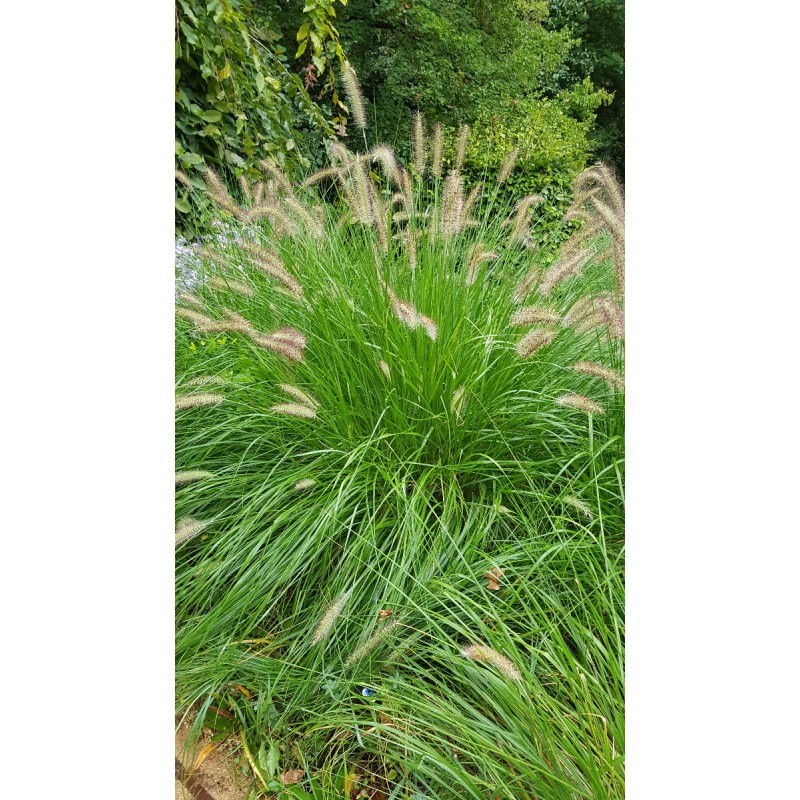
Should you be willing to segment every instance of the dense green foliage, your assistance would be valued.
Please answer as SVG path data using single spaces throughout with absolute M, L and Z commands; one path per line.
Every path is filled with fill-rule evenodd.
M 485 186 L 482 202 L 469 208 L 458 171 L 423 181 L 436 168 L 417 147 L 413 172 L 398 165 L 389 151 L 353 155 L 340 146 L 332 151 L 335 180 L 347 205 L 324 205 L 312 187 L 292 186 L 276 173 L 279 190 L 266 201 L 235 205 L 218 184 L 209 184 L 236 235 L 203 248 L 200 281 L 180 297 L 176 332 L 177 388 L 176 671 L 180 709 L 198 713 L 195 723 L 238 735 L 265 795 L 321 800 L 336 796 L 462 798 L 621 799 L 623 795 L 623 345 L 618 219 L 623 205 L 618 189 L 602 192 L 606 173 L 598 169 L 576 184 L 582 202 L 572 210 L 588 230 L 556 259 L 535 244 L 536 215 L 524 204 L 508 219 L 504 184 Z M 299 784 L 284 787 L 278 777 L 284 770 L 303 770 Z M 590 209 L 610 209 L 610 225 L 594 226 Z
M 613 164 L 618 174 L 624 177 L 624 114 L 625 94 L 624 71 L 624 0 L 548 0 L 550 14 L 543 24 L 553 30 L 567 30 L 581 42 L 568 53 L 561 79 L 565 85 L 583 76 L 590 76 L 595 85 L 613 94 L 613 101 L 598 108 L 597 125 L 592 137 L 596 155 Z

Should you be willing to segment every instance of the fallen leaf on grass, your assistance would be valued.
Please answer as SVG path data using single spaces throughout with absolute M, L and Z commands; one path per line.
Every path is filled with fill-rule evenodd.
M 483 577 L 487 579 L 488 582 L 486 588 L 491 591 L 497 591 L 500 589 L 500 585 L 499 581 L 502 579 L 505 569 L 495 567 L 484 573 Z
M 283 772 L 280 776 L 280 783 L 285 786 L 299 783 L 302 779 L 304 775 L 304 770 L 290 770 Z
M 196 771 L 207 757 L 213 750 L 219 742 L 212 742 L 204 747 L 198 756 L 193 766 L 190 774 Z
M 379 619 L 384 619 L 390 616 L 394 613 L 393 610 L 389 609 L 381 609 L 379 612 Z

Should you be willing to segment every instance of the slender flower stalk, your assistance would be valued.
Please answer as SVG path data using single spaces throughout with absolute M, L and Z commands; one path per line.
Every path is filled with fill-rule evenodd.
M 300 403 L 312 409 L 317 409 L 320 405 L 319 401 L 318 401 L 295 386 L 282 383 L 277 385 L 283 392 L 296 400 Z
M 312 646 L 316 646 L 327 637 L 334 624 L 343 611 L 352 590 L 347 590 L 341 594 L 337 600 L 331 605 L 328 608 L 316 626 L 312 640 Z
M 519 155 L 519 149 L 515 148 L 507 154 L 499 170 L 497 178 L 497 184 L 500 185 L 504 184 L 508 179 L 515 165 Z
M 349 61 L 345 61 L 341 75 L 342 81 L 350 106 L 350 110 L 354 124 L 363 131 L 367 128 L 367 121 L 364 100 L 359 81 L 356 73 Z
M 463 167 L 466 153 L 469 140 L 470 132 L 469 126 L 465 124 L 460 127 L 458 131 L 455 151 L 454 170 L 459 172 Z
M 412 140 L 412 159 L 414 172 L 421 177 L 424 175 L 426 164 L 426 139 L 425 122 L 424 117 L 421 111 L 417 110 L 413 117 L 411 142 Z
M 594 362 L 583 361 L 572 364 L 572 370 L 579 374 L 589 375 L 603 380 L 612 388 L 620 390 L 624 389 L 624 380 L 621 374 L 616 370 Z
M 305 405 L 292 403 L 284 403 L 271 406 L 271 410 L 275 413 L 291 416 L 308 420 L 312 420 L 316 418 L 316 410 Z
M 217 277 L 213 277 L 208 280 L 208 285 L 216 289 L 224 291 L 227 290 L 249 297 L 253 296 L 255 292 L 252 287 L 243 282 L 225 278 Z
M 224 395 L 209 393 L 199 393 L 185 396 L 177 396 L 175 400 L 175 406 L 176 410 L 183 410 L 198 407 L 218 405 L 224 401 Z
M 539 289 L 540 293 L 547 298 L 556 286 L 569 277 L 579 277 L 583 267 L 594 255 L 594 250 L 586 249 L 574 252 L 557 261 L 547 270 L 542 279 Z
M 203 470 L 189 470 L 175 473 L 175 485 L 176 487 L 180 486 L 210 477 L 213 477 L 214 473 Z
M 439 122 L 434 127 L 431 142 L 431 172 L 437 178 L 441 178 L 442 172 L 443 144 L 443 128 Z
M 480 267 L 483 262 L 496 259 L 499 256 L 493 251 L 487 250 L 482 243 L 478 243 L 471 246 L 468 255 L 468 264 L 465 278 L 467 286 L 474 284 L 477 278 Z
M 346 670 L 364 658 L 377 648 L 400 624 L 398 618 L 393 618 L 381 627 L 367 640 L 355 648 L 355 649 L 346 660 L 344 666 Z
M 590 520 L 594 519 L 594 515 L 589 505 L 584 501 L 574 495 L 568 495 L 562 498 L 562 502 L 563 502 L 575 508 L 585 517 Z
M 518 343 L 516 349 L 518 356 L 523 359 L 530 357 L 535 352 L 551 343 L 558 335 L 557 331 L 537 329 L 525 335 Z
M 565 394 L 556 399 L 556 403 L 560 405 L 573 408 L 584 412 L 588 414 L 593 414 L 597 415 L 606 413 L 604 407 L 600 404 L 583 395 L 573 394 Z
M 487 645 L 479 644 L 474 644 L 466 646 L 461 652 L 461 655 L 474 661 L 489 663 L 494 667 L 509 680 L 518 681 L 522 681 L 522 674 L 512 661 L 497 651 Z
M 513 313 L 510 320 L 510 326 L 526 326 L 536 324 L 559 324 L 561 321 L 561 316 L 555 311 L 549 308 L 538 306 L 526 306 Z
M 176 547 L 195 537 L 204 531 L 207 527 L 209 523 L 189 517 L 180 520 L 176 526 L 175 537 L 175 545 Z

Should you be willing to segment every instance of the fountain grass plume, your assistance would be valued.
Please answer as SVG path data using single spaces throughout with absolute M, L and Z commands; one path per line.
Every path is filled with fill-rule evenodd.
M 289 384 L 282 383 L 277 386 L 282 391 L 302 404 L 312 409 L 318 409 L 321 403 L 297 387 Z
M 175 486 L 178 487 L 204 479 L 204 478 L 213 477 L 215 473 L 204 470 L 188 470 L 175 473 Z
M 519 156 L 519 148 L 515 148 L 506 155 L 504 160 L 502 163 L 497 176 L 497 184 L 500 185 L 504 184 L 508 179 L 514 167 Z
M 624 380 L 622 376 L 618 371 L 598 363 L 586 361 L 581 361 L 572 365 L 571 369 L 576 373 L 598 378 L 606 382 L 612 388 L 620 391 L 624 389 Z
M 412 142 L 412 161 L 414 172 L 420 177 L 424 176 L 426 165 L 426 133 L 424 116 L 421 111 L 417 110 L 413 115 L 411 140 Z
M 367 120 L 364 100 L 359 81 L 356 73 L 349 61 L 345 61 L 342 68 L 341 77 L 345 92 L 349 102 L 350 110 L 354 124 L 364 132 L 367 125 Z
M 184 410 L 192 408 L 218 405 L 226 399 L 223 395 L 211 393 L 197 393 L 197 394 L 177 396 L 175 399 L 175 406 L 176 410 Z
M 513 327 L 537 324 L 545 324 L 553 325 L 561 323 L 561 316 L 555 309 L 539 306 L 528 306 L 520 309 L 512 314 L 509 325 Z
M 398 618 L 393 618 L 384 624 L 367 640 L 355 648 L 345 661 L 344 668 L 348 669 L 366 657 L 371 653 L 394 632 L 400 624 Z
M 468 262 L 465 277 L 466 284 L 469 285 L 475 284 L 481 264 L 487 261 L 493 260 L 497 258 L 498 254 L 492 250 L 488 250 L 484 244 L 479 242 L 471 245 L 467 257 Z
M 442 126 L 439 122 L 434 127 L 431 139 L 431 172 L 437 179 L 441 178 L 442 172 L 443 146 L 443 141 L 444 135 Z
M 203 532 L 207 527 L 209 523 L 189 517 L 180 520 L 176 526 L 175 537 L 175 545 L 176 547 L 188 541 Z
M 599 403 L 583 395 L 570 393 L 561 396 L 556 399 L 556 403 L 560 405 L 573 408 L 584 412 L 588 414 L 600 415 L 605 413 L 604 407 Z
M 573 252 L 555 262 L 543 275 L 539 289 L 542 296 L 548 297 L 559 283 L 570 277 L 576 277 L 580 275 L 584 266 L 595 254 L 593 249 L 586 249 Z
M 329 634 L 334 624 L 342 612 L 350 596 L 352 590 L 347 590 L 340 595 L 335 602 L 328 607 L 315 628 L 312 640 L 311 645 L 315 646 L 324 640 Z
M 207 281 L 208 285 L 212 288 L 223 291 L 228 290 L 245 296 L 252 297 L 255 293 L 252 287 L 243 282 L 227 278 L 218 277 L 214 276 Z
M 517 682 L 522 680 L 522 674 L 512 661 L 494 649 L 484 644 L 472 644 L 462 648 L 461 655 L 473 661 L 488 663 L 495 667 L 498 671 L 508 679 Z
M 516 351 L 519 357 L 523 359 L 530 357 L 533 353 L 550 344 L 558 336 L 558 331 L 540 329 L 536 329 L 525 335 L 518 343 L 516 347 Z
M 297 403 L 284 403 L 271 406 L 271 411 L 276 413 L 308 420 L 312 420 L 316 418 L 316 413 L 315 409 L 306 405 Z
M 458 131 L 454 157 L 454 164 L 453 169 L 458 172 L 463 168 L 470 135 L 470 127 L 465 124 L 460 126 Z

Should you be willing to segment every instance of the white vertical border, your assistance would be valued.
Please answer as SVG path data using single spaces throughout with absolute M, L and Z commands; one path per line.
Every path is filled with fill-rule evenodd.
M 797 372 L 798 208 L 797 7 L 786 3 L 749 4 L 717 1 L 658 3 L 629 0 L 626 19 L 627 203 L 627 499 L 627 795 L 630 800 L 787 797 L 797 791 L 798 639 L 798 473 Z
M 2 287 L 3 462 L 3 662 L 6 740 L 11 746 L 8 797 L 36 797 L 51 793 L 80 797 L 151 798 L 170 796 L 173 779 L 173 613 L 172 568 L 173 328 L 174 10 L 171 2 L 146 0 L 132 4 L 107 2 L 10 4 L 3 12 Z
M 628 0 L 626 50 L 628 297 L 628 798 L 635 799 L 786 797 L 795 791 L 797 750 L 797 488 L 798 220 L 796 8 L 788 3 L 679 2 L 666 5 Z M 4 558 L 4 705 L 15 767 L 5 778 L 17 797 L 37 795 L 44 786 L 133 798 L 163 796 L 172 781 L 172 326 L 173 12 L 171 4 L 148 0 L 133 7 L 103 3 L 18 5 L 6 11 L 3 192 Z

